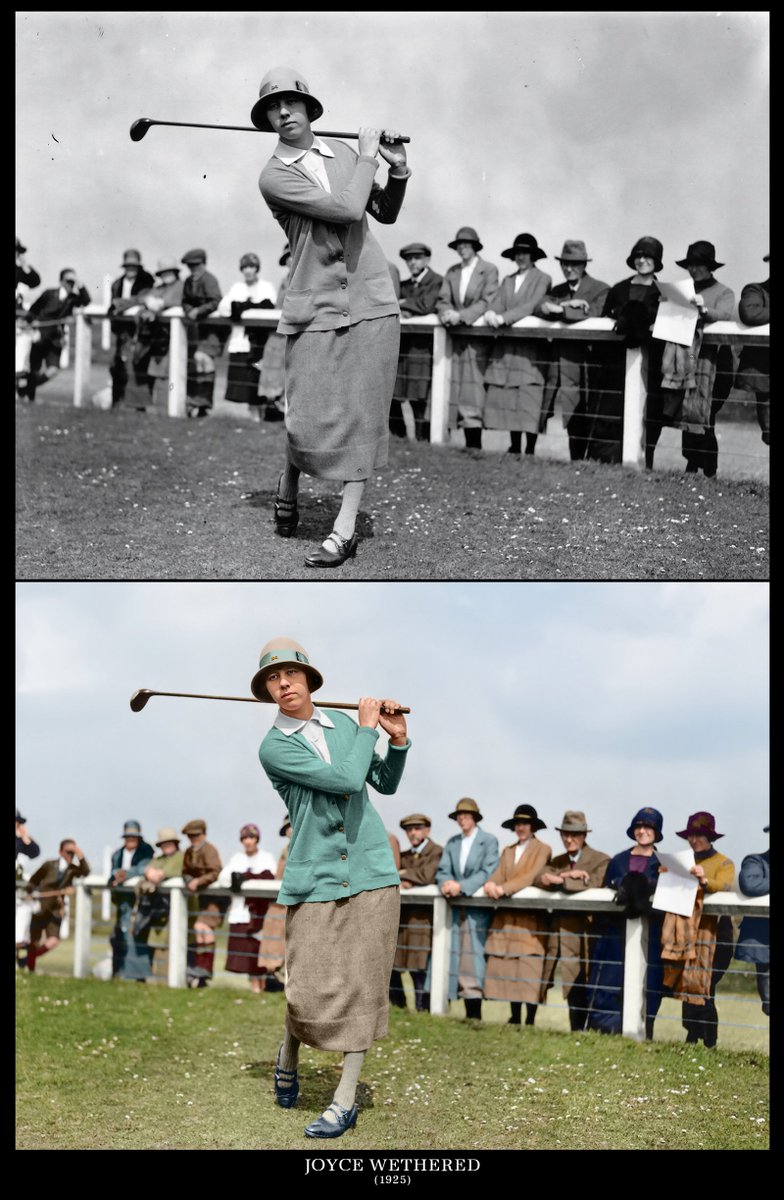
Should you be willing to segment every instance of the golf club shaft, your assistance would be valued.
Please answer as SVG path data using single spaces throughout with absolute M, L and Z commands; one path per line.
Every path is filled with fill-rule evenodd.
M 152 696 L 166 696 L 184 698 L 196 698 L 240 702 L 263 703 L 254 697 L 246 697 L 172 692 L 147 689 L 139 689 L 132 698 L 132 704 L 135 697 L 143 694 L 145 701 Z M 319 707 L 352 710 L 358 710 L 359 704 L 352 702 L 329 702 L 319 700 Z M 397 708 L 396 713 L 406 714 L 411 711 L 408 707 Z
M 259 133 L 268 131 L 259 129 L 255 127 L 242 127 L 225 125 L 167 121 L 147 118 L 140 118 L 138 122 L 133 123 L 131 130 L 141 121 L 148 127 L 152 125 L 162 125 L 193 128 L 214 129 Z M 355 132 L 335 132 L 319 130 L 319 136 L 346 139 L 358 139 L 359 134 Z M 401 135 L 397 140 L 404 143 L 410 143 L 410 137 Z

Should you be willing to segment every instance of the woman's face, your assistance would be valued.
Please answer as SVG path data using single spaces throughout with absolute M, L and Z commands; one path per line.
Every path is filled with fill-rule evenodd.
M 516 263 L 519 270 L 527 270 L 531 265 L 531 251 L 515 250 L 514 260 Z
M 639 824 L 634 827 L 633 833 L 634 839 L 638 845 L 643 846 L 653 845 L 656 837 L 656 831 L 653 826 L 644 824 Z
M 310 123 L 306 101 L 287 93 L 282 93 L 271 98 L 266 106 L 266 114 L 270 124 L 275 132 L 284 140 L 288 142 L 293 142 L 310 131 Z
M 307 675 L 301 668 L 284 666 L 280 670 L 270 671 L 265 680 L 268 693 L 285 714 L 295 716 L 309 716 L 312 709 Z
M 709 268 L 703 264 L 690 263 L 687 267 L 688 272 L 694 282 L 699 282 L 704 281 L 710 278 L 711 272 Z
M 258 839 L 251 835 L 245 835 L 241 840 L 243 847 L 248 855 L 253 855 L 258 847 Z
M 464 835 L 469 834 L 475 827 L 477 823 L 474 816 L 470 813 L 464 812 L 458 812 L 456 819 L 457 823 Z
M 634 266 L 638 274 L 643 275 L 653 274 L 655 268 L 655 262 L 653 257 L 649 255 L 637 255 L 634 259 Z
M 710 849 L 711 845 L 710 841 L 705 835 L 699 834 L 689 834 L 687 839 L 693 851 L 700 852 Z
M 159 277 L 160 283 L 164 286 L 169 286 L 178 280 L 179 276 L 179 273 L 173 270 L 168 270 L 160 273 Z
M 247 283 L 252 283 L 258 278 L 259 268 L 253 264 L 247 264 L 241 267 L 241 271 L 244 279 Z
M 527 841 L 532 836 L 532 826 L 530 822 L 525 822 L 519 821 L 514 823 L 514 831 L 520 843 Z
M 476 253 L 474 243 L 469 241 L 458 241 L 455 248 L 458 255 L 464 263 L 469 263 Z

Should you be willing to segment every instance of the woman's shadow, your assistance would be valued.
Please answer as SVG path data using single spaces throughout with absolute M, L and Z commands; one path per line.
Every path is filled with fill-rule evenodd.
M 297 540 L 322 542 L 332 530 L 339 507 L 339 498 L 331 496 L 322 497 L 300 494 L 298 499 L 299 519 L 296 534 Z M 273 514 L 276 491 L 251 492 L 245 503 L 252 508 L 268 515 L 270 533 L 274 535 L 274 525 Z M 356 524 L 356 532 L 361 541 L 375 538 L 373 517 L 367 512 L 360 509 Z

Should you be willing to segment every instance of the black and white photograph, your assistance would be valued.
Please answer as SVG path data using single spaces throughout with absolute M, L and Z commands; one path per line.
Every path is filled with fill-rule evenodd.
M 770 1149 L 770 754 L 769 13 L 760 12 L 16 12 L 15 628 L 16 668 L 15 1150 L 256 1150 L 271 1186 L 432 1189 L 440 1179 L 504 1187 L 524 1152 Z

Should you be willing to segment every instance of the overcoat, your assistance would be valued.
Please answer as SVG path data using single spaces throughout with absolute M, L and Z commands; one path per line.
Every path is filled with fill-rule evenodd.
M 547 914 L 539 910 L 527 911 L 498 907 L 493 914 L 485 949 L 487 963 L 484 990 L 485 998 L 538 1004 L 544 997 L 542 985 L 547 924 Z M 519 861 L 515 863 L 516 842 L 503 849 L 499 865 L 488 880 L 500 885 L 509 896 L 524 888 L 532 885 L 551 855 L 551 848 L 534 834 L 526 844 L 526 848 Z
M 474 895 L 488 879 L 498 865 L 499 856 L 497 839 L 479 827 L 465 865 L 465 873 L 460 870 L 460 849 L 463 838 L 461 833 L 449 839 L 444 848 L 436 875 L 436 883 L 439 887 L 449 879 L 460 882 L 462 894 L 468 896 Z M 481 987 L 484 979 L 485 967 L 484 947 L 493 910 L 489 906 L 477 907 L 461 907 L 452 911 L 452 934 L 450 956 L 449 999 L 457 999 L 460 956 L 461 913 L 465 913 L 465 923 L 470 940 L 474 976 Z
M 452 344 L 450 407 L 449 427 L 459 426 L 481 428 L 484 403 L 484 374 L 488 359 L 490 340 L 484 337 L 456 336 Z M 444 276 L 435 310 L 440 313 L 450 308 L 459 313 L 462 325 L 471 326 L 487 311 L 498 289 L 498 272 L 496 267 L 478 256 L 462 304 L 459 298 L 462 267 L 460 263 L 451 266 Z
M 595 372 L 595 361 L 591 342 L 556 339 L 551 347 L 549 360 L 545 367 L 545 377 L 541 432 L 545 431 L 546 422 L 553 413 L 555 401 L 559 402 L 565 427 L 582 399 L 585 408 Z M 551 288 L 543 300 L 558 303 L 573 298 L 585 300 L 589 306 L 587 310 L 566 306 L 561 314 L 553 314 L 541 311 L 541 303 L 534 314 L 544 319 L 572 325 L 589 318 L 601 317 L 609 285 L 586 274 L 581 277 L 574 292 L 566 281 Z
M 493 341 L 485 376 L 487 391 L 484 412 L 484 427 L 538 433 L 543 404 L 544 368 L 547 351 L 544 339 L 527 339 L 499 336 Z M 525 317 L 532 315 L 551 287 L 551 277 L 532 265 L 525 274 L 519 288 L 515 293 L 516 272 L 506 277 L 489 306 L 508 326 Z M 502 335 L 502 327 L 498 327 L 497 335 Z
M 746 916 L 741 923 L 735 954 L 737 958 L 748 962 L 768 964 L 770 960 L 770 947 L 769 918 Z M 768 895 L 770 891 L 770 850 L 760 854 L 746 855 L 742 861 L 739 876 L 739 890 L 745 895 L 753 897 Z
M 430 333 L 407 332 L 403 325 L 397 376 L 394 393 L 395 399 L 416 400 L 429 400 L 432 371 L 432 337 Z M 434 314 L 444 278 L 427 267 L 418 281 L 409 278 L 401 283 L 400 309 L 403 316 L 418 316 Z
M 553 987 L 555 969 L 559 966 L 564 999 L 568 997 L 572 986 L 582 970 L 584 978 L 588 980 L 595 932 L 591 913 L 566 913 L 557 911 L 553 914 L 552 923 L 546 946 L 545 987 Z M 549 886 L 540 883 L 541 875 L 570 869 L 569 853 L 564 853 L 553 857 L 535 881 L 536 885 L 550 891 L 571 894 L 602 886 L 610 856 L 584 843 L 576 867 L 589 873 L 588 883 L 569 877 L 561 885 Z
M 432 941 L 432 907 L 426 906 L 421 908 L 411 904 L 403 904 L 401 908 L 401 920 L 394 963 L 395 970 L 423 971 L 427 968 Z M 424 886 L 435 883 L 436 873 L 444 850 L 441 846 L 429 839 L 419 854 L 410 848 L 401 853 L 400 879 L 409 881 L 415 886 Z

